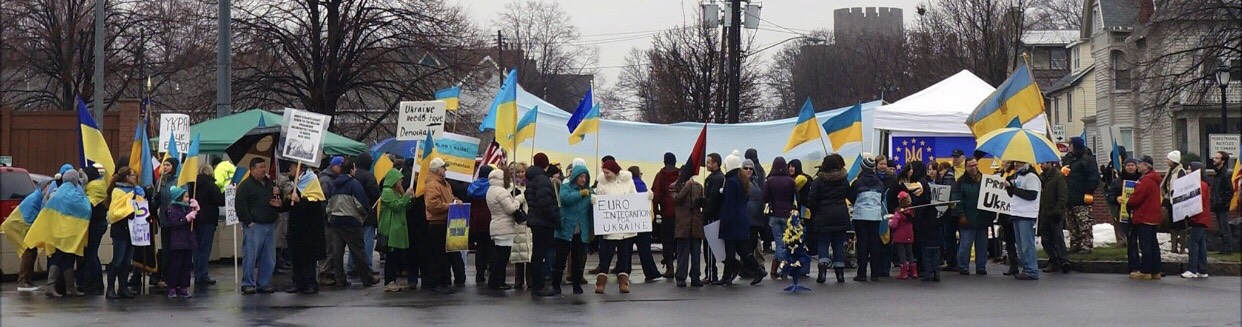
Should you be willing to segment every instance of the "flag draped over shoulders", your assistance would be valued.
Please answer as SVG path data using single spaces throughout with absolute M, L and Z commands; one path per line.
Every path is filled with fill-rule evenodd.
M 49 255 L 57 250 L 81 256 L 84 254 L 87 241 L 87 233 L 91 212 L 91 207 L 89 199 L 80 187 L 70 184 L 60 186 L 46 203 L 28 232 L 24 240 L 27 248 L 37 248 Z

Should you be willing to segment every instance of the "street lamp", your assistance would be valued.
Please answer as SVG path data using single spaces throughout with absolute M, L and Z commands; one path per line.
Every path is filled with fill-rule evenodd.
M 1227 122 L 1227 97 L 1226 90 L 1230 81 L 1230 71 L 1229 66 L 1222 61 L 1216 72 L 1216 80 L 1218 83 L 1220 89 L 1221 105 L 1221 121 L 1223 133 L 1229 133 L 1229 126 Z

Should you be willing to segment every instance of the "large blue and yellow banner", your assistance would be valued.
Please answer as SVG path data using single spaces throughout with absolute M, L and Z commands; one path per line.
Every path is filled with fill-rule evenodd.
M 451 204 L 449 208 L 448 216 L 446 244 L 445 246 L 446 252 L 467 251 L 469 247 L 468 241 L 469 233 L 469 222 L 471 207 L 470 203 L 464 203 L 460 204 Z

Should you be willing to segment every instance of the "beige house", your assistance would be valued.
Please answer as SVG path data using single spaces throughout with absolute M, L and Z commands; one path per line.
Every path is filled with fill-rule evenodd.
M 1060 142 L 1068 142 L 1070 137 L 1081 135 L 1084 129 L 1083 119 L 1087 117 L 1094 117 L 1096 113 L 1095 86 L 1096 82 L 1092 74 L 1095 69 L 1094 58 L 1091 52 L 1091 44 L 1078 39 L 1078 31 L 1074 31 L 1074 41 L 1064 46 L 1069 52 L 1068 60 L 1069 72 L 1046 87 L 1041 86 L 1047 100 L 1045 105 L 1048 118 L 1054 128 L 1063 128 L 1065 132 L 1063 139 L 1053 141 Z M 1109 142 L 1106 146 L 1112 146 Z

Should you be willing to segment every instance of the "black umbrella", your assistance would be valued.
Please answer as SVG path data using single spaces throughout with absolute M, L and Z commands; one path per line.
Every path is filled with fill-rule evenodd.
M 261 158 L 272 164 L 280 137 L 280 126 L 273 126 L 271 127 L 257 127 L 251 130 L 228 147 L 225 151 L 231 161 L 238 167 L 248 167 L 252 159 L 257 158 Z

